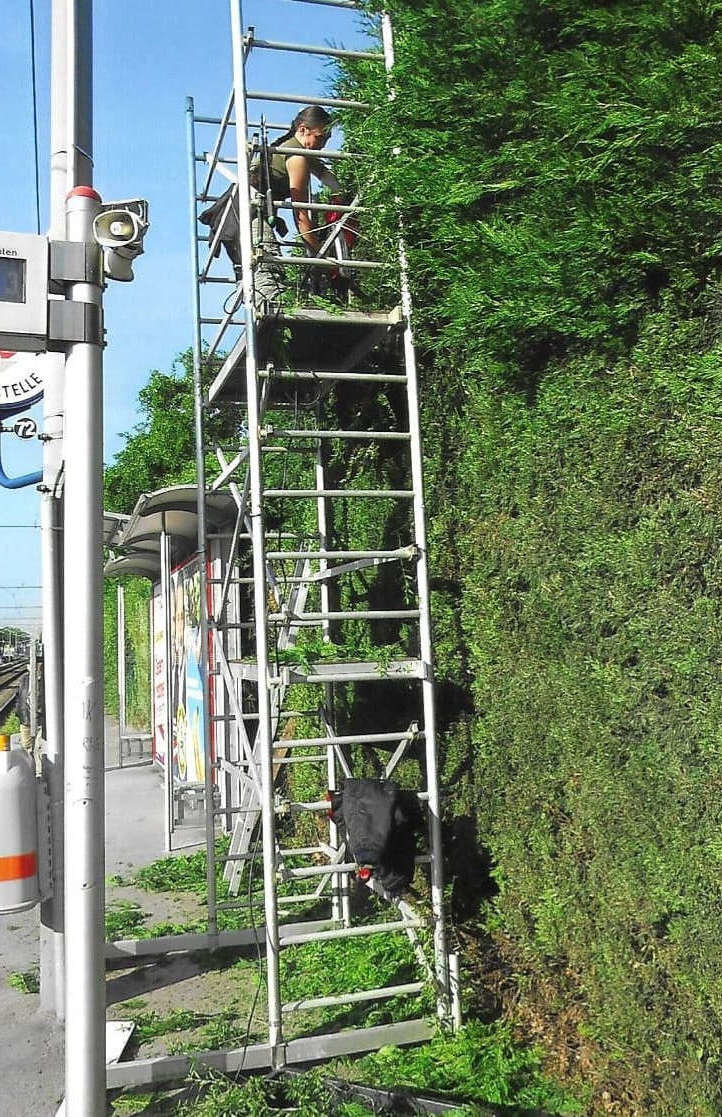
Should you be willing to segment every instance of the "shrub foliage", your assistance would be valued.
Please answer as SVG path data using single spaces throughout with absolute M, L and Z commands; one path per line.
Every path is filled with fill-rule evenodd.
M 722 965 L 717 941 L 720 904 L 720 559 L 722 460 L 716 430 L 722 410 L 720 254 L 722 247 L 722 204 L 718 187 L 722 150 L 717 74 L 721 64 L 720 3 L 696 0 L 388 0 L 396 35 L 395 99 L 369 65 L 347 68 L 338 86 L 372 101 L 372 113 L 344 121 L 349 143 L 375 153 L 366 199 L 400 198 L 410 255 L 420 351 L 446 779 L 452 786 L 448 821 L 487 847 L 498 892 L 487 908 L 487 925 L 516 971 L 519 1001 L 551 1025 L 572 1006 L 579 1017 L 590 1079 L 631 1112 L 719 1113 L 722 1042 Z M 382 214 L 372 235 L 390 238 L 394 229 Z

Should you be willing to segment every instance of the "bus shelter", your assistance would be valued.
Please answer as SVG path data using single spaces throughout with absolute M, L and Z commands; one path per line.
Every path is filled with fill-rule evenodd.
M 230 743 L 222 714 L 216 714 L 216 688 L 211 679 L 209 720 L 205 718 L 203 681 L 201 677 L 200 563 L 205 560 L 209 591 L 223 580 L 235 513 L 233 497 L 225 493 L 211 494 L 207 502 L 208 550 L 203 560 L 197 551 L 197 501 L 195 485 L 180 485 L 141 495 L 131 515 L 104 513 L 104 540 L 109 556 L 104 569 L 106 578 L 129 575 L 149 579 L 151 586 L 149 617 L 150 649 L 151 731 L 147 738 L 149 757 L 162 776 L 166 850 L 202 843 L 204 839 L 205 797 L 205 766 L 208 757 L 215 767 L 221 766 Z M 125 615 L 123 586 L 118 587 L 118 669 L 121 764 L 124 750 L 138 744 L 139 736 L 129 731 L 125 718 Z M 233 807 L 233 785 L 216 775 L 213 782 L 219 805 Z M 228 593 L 229 622 L 240 625 L 237 594 Z M 210 724 L 210 740 L 206 742 L 205 725 Z

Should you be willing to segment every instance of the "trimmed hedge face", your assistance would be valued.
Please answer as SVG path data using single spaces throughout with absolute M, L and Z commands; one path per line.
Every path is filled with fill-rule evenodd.
M 151 681 L 152 675 L 149 610 L 150 604 L 150 582 L 140 578 L 127 577 L 122 579 L 125 590 L 126 650 L 126 724 L 135 730 L 152 730 L 151 703 Z M 105 710 L 117 717 L 119 711 L 118 672 L 117 586 L 120 580 L 112 579 L 104 582 L 104 670 Z
M 548 1025 L 561 1010 L 577 1005 L 593 1066 L 585 1074 L 632 1113 L 719 1113 L 722 1036 L 720 710 L 722 475 L 722 296 L 718 284 L 722 240 L 720 76 L 722 61 L 721 3 L 666 0 L 576 3 L 572 0 L 388 0 L 396 32 L 395 100 L 369 66 L 354 66 L 338 83 L 377 106 L 365 119 L 345 118 L 347 140 L 376 154 L 365 200 L 401 199 L 411 261 L 421 354 L 438 659 L 451 813 L 467 820 L 491 855 L 498 894 L 487 909 L 488 923 L 515 966 L 523 1005 L 543 987 Z M 366 229 L 380 241 L 394 232 L 380 219 Z

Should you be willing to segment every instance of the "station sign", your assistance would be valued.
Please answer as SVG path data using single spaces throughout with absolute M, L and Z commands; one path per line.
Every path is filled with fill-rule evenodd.
M 49 241 L 41 235 L 0 232 L 0 348 L 14 351 L 39 352 L 47 350 L 49 269 Z
M 0 416 L 4 413 L 16 413 L 39 401 L 43 394 L 43 375 L 47 362 L 56 359 L 54 354 L 20 353 L 0 349 Z

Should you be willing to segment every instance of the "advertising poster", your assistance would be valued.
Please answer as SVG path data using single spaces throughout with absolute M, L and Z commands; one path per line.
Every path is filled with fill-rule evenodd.
M 172 690 L 174 778 L 180 783 L 198 784 L 204 781 L 204 725 L 203 690 L 200 672 L 201 646 L 200 605 L 200 570 L 197 558 L 193 559 L 172 573 L 171 581 L 172 619 Z
M 167 709 L 166 678 L 165 628 L 165 609 L 160 584 L 154 587 L 152 612 L 153 624 L 152 630 L 153 648 L 153 713 L 154 719 L 153 758 L 157 763 L 164 765 L 167 752 L 166 731 Z
M 165 765 L 167 752 L 165 736 L 166 716 L 166 701 L 170 701 L 172 740 L 173 779 L 175 784 L 202 784 L 204 780 L 205 733 L 203 688 L 200 670 L 201 649 L 200 602 L 200 567 L 197 559 L 193 558 L 172 572 L 170 580 L 170 695 L 166 697 L 166 618 L 160 584 L 155 585 L 153 600 L 153 658 L 154 758 L 159 764 Z

